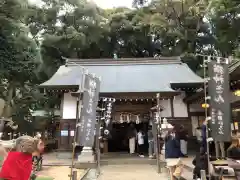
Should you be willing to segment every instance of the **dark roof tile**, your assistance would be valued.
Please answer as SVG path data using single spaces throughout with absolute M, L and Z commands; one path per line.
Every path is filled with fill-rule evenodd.
M 82 64 L 88 72 L 93 73 L 97 76 L 101 77 L 101 87 L 100 91 L 103 93 L 113 93 L 136 92 L 169 92 L 174 91 L 171 87 L 171 83 L 201 83 L 204 81 L 193 72 L 190 69 L 186 64 L 178 62 L 174 63 L 153 63 L 153 62 L 145 64 L 134 63 L 108 64 Z M 74 86 L 79 86 L 81 80 L 82 68 L 76 65 L 70 66 L 61 66 L 55 74 L 47 81 L 40 85 L 40 87 L 47 88 Z

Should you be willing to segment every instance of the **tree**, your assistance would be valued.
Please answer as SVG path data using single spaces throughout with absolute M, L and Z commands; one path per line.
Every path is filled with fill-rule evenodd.
M 44 62 L 46 73 L 51 76 L 65 60 L 61 57 L 76 58 L 111 58 L 115 54 L 119 57 L 143 57 L 164 56 L 181 56 L 183 61 L 186 62 L 193 71 L 197 72 L 201 69 L 202 59 L 195 54 L 213 54 L 217 51 L 221 52 L 226 51 L 231 52 L 236 51 L 238 44 L 237 31 L 235 27 L 239 21 L 235 20 L 234 26 L 229 24 L 230 18 L 227 29 L 231 27 L 235 31 L 228 31 L 225 37 L 221 35 L 227 30 L 221 27 L 225 22 L 219 18 L 220 10 L 220 5 L 214 1 L 194 0 L 156 0 L 148 1 L 134 0 L 135 9 L 121 8 L 117 8 L 105 10 L 101 9 L 94 4 L 88 1 L 44 0 L 45 4 L 42 8 L 35 7 L 29 22 L 30 28 L 33 34 L 42 34 L 41 51 Z M 223 10 L 225 14 L 234 13 L 231 9 Z M 223 49 L 223 43 L 231 45 Z M 230 3 L 232 8 L 238 5 Z M 236 7 L 234 12 L 237 13 Z
M 19 103 L 19 101 L 23 101 L 27 100 L 29 102 L 36 98 L 32 96 L 33 86 L 38 79 L 37 74 L 41 64 L 41 56 L 39 48 L 36 43 L 32 38 L 28 28 L 25 24 L 25 19 L 28 14 L 28 2 L 25 0 L 8 0 L 6 1 L 1 1 L 0 4 L 0 41 L 1 45 L 0 50 L 0 65 L 1 97 L 5 102 L 3 112 L 0 116 L 7 118 L 12 118 L 14 114 L 24 109 L 29 109 L 28 104 L 24 103 Z
M 210 9 L 209 18 L 209 22 L 211 25 L 211 30 L 215 40 L 213 44 L 216 51 L 215 54 L 219 56 L 227 57 L 236 54 L 238 54 L 239 50 L 239 41 L 240 33 L 238 28 L 240 24 L 240 20 L 239 16 L 240 10 L 240 2 L 236 0 L 224 0 L 226 1 L 220 0 L 213 0 Z

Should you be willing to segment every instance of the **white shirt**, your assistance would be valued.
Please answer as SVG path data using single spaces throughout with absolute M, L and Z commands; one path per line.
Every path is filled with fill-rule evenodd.
M 198 141 L 202 141 L 202 135 L 201 130 L 198 130 L 197 128 L 196 132 L 196 136 Z
M 138 132 L 137 136 L 138 140 L 138 143 L 139 145 L 143 145 L 144 144 L 144 140 L 143 135 L 141 132 Z

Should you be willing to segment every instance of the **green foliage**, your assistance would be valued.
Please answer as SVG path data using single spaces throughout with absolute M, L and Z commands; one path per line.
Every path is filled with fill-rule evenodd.
M 36 90 L 36 84 L 39 83 L 39 74 L 42 62 L 41 60 L 41 56 L 39 47 L 36 42 L 31 36 L 29 29 L 26 25 L 25 20 L 29 15 L 28 3 L 24 0 L 8 0 L 6 1 L 0 1 L 0 45 L 0 79 L 1 85 L 0 92 L 1 98 L 5 100 L 5 105 L 4 109 L 3 114 L 0 115 L 6 118 L 12 118 L 22 116 L 22 118 L 17 118 L 17 120 L 23 120 L 25 116 L 29 114 L 30 107 L 39 102 L 43 99 L 42 95 Z
M 213 32 L 215 38 L 215 42 L 214 44 L 217 51 L 218 55 L 222 56 L 227 57 L 236 53 L 237 54 L 239 50 L 239 42 L 240 32 L 238 28 L 240 25 L 240 1 L 234 0 L 217 0 L 219 1 L 214 0 L 211 6 L 210 22 L 212 26 L 212 34 Z
M 195 54 L 203 51 L 203 47 L 209 44 L 211 40 L 209 27 L 203 20 L 204 11 L 206 5 L 195 0 L 185 1 L 163 1 L 157 0 L 153 1 L 148 5 L 135 9 L 121 8 L 102 10 L 92 3 L 84 1 L 75 1 L 71 2 L 63 0 L 56 4 L 56 1 L 50 0 L 46 6 L 40 7 L 38 11 L 34 10 L 29 23 L 34 33 L 42 32 L 43 41 L 41 45 L 43 59 L 46 66 L 45 71 L 50 75 L 65 61 L 60 57 L 81 58 L 97 58 L 112 57 L 116 53 L 118 57 L 152 57 L 156 55 L 165 56 L 188 56 L 182 59 L 196 71 L 199 67 L 198 59 L 188 54 Z M 135 1 L 135 6 L 144 5 L 145 1 Z M 203 33 L 205 36 L 199 36 L 199 33 Z M 63 9 L 65 9 L 65 13 L 61 13 Z M 31 23 L 36 21 L 38 23 Z
M 11 0 L 7 1 L 2 1 L 0 4 L 0 25 L 1 23 L 0 32 L 0 41 L 1 45 L 0 50 L 0 76 L 9 80 L 7 81 L 15 81 L 20 83 L 25 81 L 34 74 L 37 67 L 40 62 L 40 54 L 35 42 L 29 36 L 28 29 L 22 20 L 24 19 L 27 14 L 26 11 L 27 6 L 25 1 L 15 0 Z M 15 10 L 18 9 L 18 11 Z

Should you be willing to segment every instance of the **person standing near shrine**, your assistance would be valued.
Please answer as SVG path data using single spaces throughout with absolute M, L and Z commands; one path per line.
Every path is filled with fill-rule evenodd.
M 148 141 L 149 149 L 148 150 L 149 154 L 149 158 L 153 158 L 154 154 L 154 138 L 153 134 L 152 129 L 153 128 L 149 127 L 148 134 Z
M 196 179 L 200 179 L 201 177 L 201 170 L 205 170 L 207 174 L 208 170 L 208 159 L 207 155 L 204 151 L 203 147 L 201 147 L 199 152 L 198 150 L 196 154 L 196 155 L 192 162 L 193 165 L 195 166 L 193 172 L 193 178 L 194 180 Z
M 142 130 L 140 129 L 137 135 L 137 138 L 139 150 L 139 155 L 140 157 L 144 157 L 144 134 Z
M 166 136 L 165 139 L 165 157 L 166 159 L 171 158 L 169 159 L 174 158 L 178 158 L 182 156 L 181 150 L 180 147 L 179 139 L 176 136 L 175 130 L 170 130 Z
M 130 154 L 134 154 L 135 152 L 136 139 L 137 133 L 135 128 L 133 124 L 130 124 L 130 127 L 128 131 L 129 146 L 129 148 Z
M 188 135 L 183 125 L 181 125 L 180 128 L 180 130 L 178 134 L 179 137 L 178 137 L 180 141 L 180 145 L 181 153 L 185 156 L 187 156 L 187 143 Z
M 195 133 L 197 140 L 197 145 L 198 143 L 199 149 L 200 149 L 202 142 L 202 132 L 200 127 L 197 127 L 195 132 L 197 133 Z
M 32 153 L 33 159 L 33 169 L 36 171 L 40 171 L 42 167 L 42 162 L 43 158 L 42 155 L 43 157 L 44 147 L 45 147 L 44 143 L 41 139 L 41 135 L 40 133 L 36 133 L 38 134 L 34 137 L 38 140 L 37 149 L 37 151 L 34 151 L 33 155 Z
M 177 168 L 180 164 L 180 159 L 178 158 L 182 157 L 182 154 L 180 148 L 180 142 L 178 138 L 176 137 L 176 133 L 174 129 L 173 130 L 169 130 L 165 138 L 164 137 L 165 145 L 165 157 L 168 169 L 169 169 L 169 173 L 170 177 L 171 180 L 175 179 L 174 176 L 174 174 Z
M 226 158 L 225 153 L 225 149 L 224 142 L 214 141 L 215 145 L 216 158 L 219 159 L 225 159 Z
M 207 152 L 207 131 L 206 133 L 207 129 L 207 121 L 205 120 L 202 125 L 202 145 L 204 152 Z

